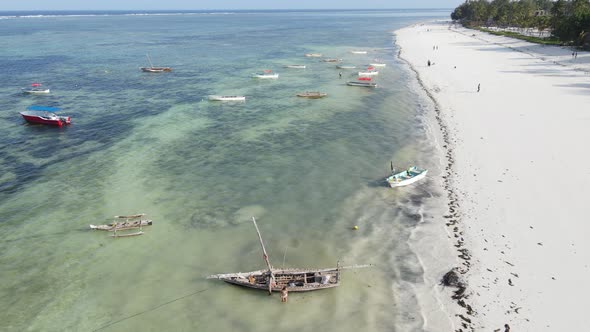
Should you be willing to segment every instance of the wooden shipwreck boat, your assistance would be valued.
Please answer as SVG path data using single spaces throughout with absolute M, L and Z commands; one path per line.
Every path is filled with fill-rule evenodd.
M 125 237 L 136 236 L 144 234 L 143 230 L 143 226 L 150 226 L 154 222 L 150 219 L 144 218 L 147 214 L 134 214 L 136 215 L 115 216 L 113 222 L 109 224 L 99 225 L 90 225 L 90 228 L 94 230 L 99 230 L 113 232 L 112 237 Z M 125 232 L 131 230 L 137 230 L 135 229 L 139 230 L 135 232 Z
M 276 269 L 271 266 L 258 228 L 255 220 L 253 216 L 252 220 L 256 229 L 263 252 L 263 258 L 269 269 L 249 272 L 245 272 L 211 275 L 206 279 L 218 279 L 231 284 L 255 289 L 266 290 L 270 293 L 274 291 L 280 292 L 285 286 L 289 292 L 303 292 L 336 287 L 340 285 L 340 275 L 341 269 L 338 263 L 336 268 L 308 269 L 293 268 L 285 269 Z

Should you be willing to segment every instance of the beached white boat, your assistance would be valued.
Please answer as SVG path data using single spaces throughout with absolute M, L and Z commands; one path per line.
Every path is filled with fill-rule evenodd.
M 306 67 L 306 65 L 300 65 L 294 64 L 292 65 L 287 65 L 283 66 L 286 68 L 297 69 L 305 69 Z
M 261 73 L 257 73 L 253 74 L 253 78 L 264 79 L 277 79 L 279 78 L 279 74 L 278 73 L 274 73 L 270 70 L 265 70 L 265 71 Z
M 320 53 L 309 53 L 305 54 L 305 57 L 320 57 L 323 55 Z
M 415 166 L 411 166 L 406 170 L 396 173 L 392 170 L 393 174 L 386 179 L 390 187 L 399 187 L 408 185 L 420 180 L 424 178 L 429 170 L 424 169 L 420 169 Z
M 209 95 L 208 98 L 211 101 L 245 101 L 246 99 L 246 97 L 244 96 L 240 96 L 222 95 Z
M 339 69 L 354 69 L 357 67 L 354 65 L 337 65 L 336 67 Z
M 350 52 L 353 54 L 367 54 L 367 51 L 358 50 L 354 50 Z
M 358 72 L 358 76 L 375 76 L 379 74 L 379 72 L 374 70 L 371 70 L 367 71 L 360 71 Z

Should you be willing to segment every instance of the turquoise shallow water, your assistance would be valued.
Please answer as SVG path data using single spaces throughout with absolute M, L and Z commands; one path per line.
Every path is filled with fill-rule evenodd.
M 403 190 L 390 190 L 381 183 L 392 159 L 400 168 L 415 163 L 437 171 L 437 158 L 425 127 L 424 106 L 410 88 L 411 77 L 397 61 L 391 31 L 417 21 L 448 14 L 444 11 L 324 11 L 316 12 L 240 12 L 223 14 L 70 16 L 0 19 L 0 67 L 5 68 L 0 80 L 0 267 L 0 329 L 17 331 L 166 330 L 203 331 L 420 330 L 423 321 L 409 285 L 421 282 L 422 268 L 406 241 L 417 222 L 433 217 L 430 209 L 442 200 L 431 180 Z M 340 288 L 307 294 L 292 294 L 287 305 L 264 294 L 205 279 L 208 274 L 255 270 L 265 267 L 250 216 L 256 216 L 274 266 L 330 267 L 336 264 L 377 264 L 375 268 L 346 271 Z M 107 223 L 113 215 L 147 212 L 154 222 L 141 237 L 113 240 L 105 234 L 88 230 L 88 224 Z M 302 56 L 313 51 L 363 67 L 377 58 L 388 64 L 376 79 L 380 87 L 373 90 L 345 86 L 345 81 L 355 77 L 353 70 L 337 70 L 333 64 Z M 72 125 L 64 129 L 26 125 L 17 113 L 31 104 L 57 106 L 72 117 Z M 32 82 L 42 82 L 53 91 L 47 96 L 23 96 L 19 90 Z M 172 74 L 145 74 L 138 67 L 148 65 L 144 54 L 149 53 L 155 65 L 174 67 Z M 247 96 L 246 103 L 218 103 L 206 101 L 209 94 L 237 94 Z M 281 75 L 277 81 L 254 80 L 251 73 L 270 68 Z M 299 99 L 296 92 L 325 91 L 330 96 L 319 100 Z M 286 64 L 306 64 L 307 69 L 286 69 Z M 367 55 L 351 54 L 350 50 L 368 50 Z

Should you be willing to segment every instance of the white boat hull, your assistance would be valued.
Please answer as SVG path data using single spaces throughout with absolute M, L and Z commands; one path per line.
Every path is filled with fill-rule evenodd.
M 279 78 L 279 74 L 256 74 L 252 77 L 256 78 L 261 79 L 277 79 Z
M 379 74 L 379 72 L 377 71 L 368 71 L 366 72 L 358 72 L 358 76 L 375 76 Z
M 426 174 L 427 174 L 428 170 L 424 170 L 419 174 L 409 178 L 400 177 L 396 177 L 396 175 L 399 176 L 399 174 L 393 175 L 387 178 L 387 181 L 391 188 L 397 187 L 401 187 L 409 185 L 414 183 L 424 178 L 425 178 Z
M 211 101 L 245 101 L 247 97 L 243 96 L 227 96 L 215 95 L 211 95 L 207 98 Z
M 370 65 L 374 67 L 386 67 L 386 64 L 384 63 L 371 63 Z

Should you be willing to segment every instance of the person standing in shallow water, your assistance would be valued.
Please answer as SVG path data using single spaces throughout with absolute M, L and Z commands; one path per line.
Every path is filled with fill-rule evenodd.
M 480 92 L 480 85 L 478 82 L 477 91 L 478 92 Z
M 288 291 L 286 286 L 284 286 L 281 291 L 281 302 L 287 302 L 288 298 Z

